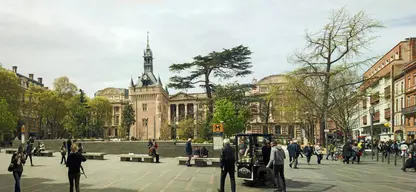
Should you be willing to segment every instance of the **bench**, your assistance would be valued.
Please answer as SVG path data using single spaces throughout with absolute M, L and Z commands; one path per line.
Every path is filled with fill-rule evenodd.
M 207 166 L 220 167 L 220 159 L 218 158 L 205 158 L 193 157 L 192 159 L 191 157 L 191 162 L 189 163 L 193 164 L 198 167 L 205 167 Z M 179 161 L 179 165 L 186 165 L 186 163 L 188 159 L 188 157 L 177 157 L 178 161 Z
M 118 157 L 120 157 L 120 161 L 124 161 L 141 162 L 146 162 L 151 163 L 155 162 L 153 156 L 149 156 L 148 154 L 132 154 L 130 155 L 122 155 Z
M 188 157 L 177 157 L 177 158 L 179 161 L 179 165 L 186 165 L 186 163 L 188 159 Z
M 104 155 L 105 157 L 106 153 L 86 153 L 82 155 L 87 159 L 100 160 L 104 160 Z
M 49 157 L 53 157 L 53 155 L 54 151 L 50 151 L 44 150 L 46 151 L 41 151 L 40 154 L 40 156 Z
M 16 149 L 7 149 L 5 150 L 6 154 L 13 154 L 19 150 Z

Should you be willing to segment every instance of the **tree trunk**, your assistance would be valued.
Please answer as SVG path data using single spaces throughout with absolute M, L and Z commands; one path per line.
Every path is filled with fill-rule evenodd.
M 209 79 L 209 73 L 205 74 L 205 84 L 206 92 L 208 100 L 208 107 L 209 113 L 207 115 L 207 122 L 211 122 L 213 113 L 214 111 L 213 106 L 212 91 Z

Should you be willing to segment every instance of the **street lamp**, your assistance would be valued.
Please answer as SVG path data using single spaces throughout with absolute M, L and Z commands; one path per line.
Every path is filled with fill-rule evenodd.
M 373 129 L 374 113 L 375 113 L 374 106 L 370 106 L 369 113 L 370 111 L 370 125 L 371 127 L 370 126 L 371 141 L 370 139 L 371 144 L 371 148 L 372 160 L 374 159 L 374 147 L 373 140 L 374 140 L 373 138 L 374 134 L 373 136 L 374 132 Z

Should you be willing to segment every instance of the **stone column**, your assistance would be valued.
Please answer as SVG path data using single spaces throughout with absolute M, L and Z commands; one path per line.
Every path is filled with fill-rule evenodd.
M 187 103 L 185 103 L 184 106 L 185 111 L 185 115 L 184 116 L 186 120 L 188 114 L 187 113 Z
M 179 104 L 176 104 L 176 115 L 175 116 L 178 121 L 179 119 Z M 175 121 L 175 123 L 176 123 L 176 122 Z
M 168 114 L 168 124 L 171 124 L 171 106 L 169 103 Z

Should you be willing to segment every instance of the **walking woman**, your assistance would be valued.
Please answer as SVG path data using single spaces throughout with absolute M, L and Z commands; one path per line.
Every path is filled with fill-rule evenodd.
M 63 141 L 63 143 L 61 147 L 60 146 L 61 160 L 61 165 L 62 163 L 66 164 L 66 152 L 67 154 L 66 150 L 67 146 L 66 145 L 66 141 Z
M 31 166 L 35 166 L 33 164 L 32 158 L 33 144 L 33 142 L 32 144 L 29 140 L 27 143 L 26 150 L 26 156 L 25 160 L 27 160 L 28 156 L 29 157 L 31 165 Z
M 19 146 L 18 151 L 15 153 L 13 155 L 11 159 L 11 163 L 13 166 L 13 176 L 15 180 L 15 188 L 14 192 L 21 192 L 20 181 L 20 179 L 22 175 L 23 169 L 23 165 L 25 164 L 26 160 L 26 158 L 23 152 L 23 147 L 21 146 Z
M 323 160 L 323 154 L 322 147 L 320 143 L 318 143 L 315 147 L 315 153 L 317 156 L 317 162 L 319 166 L 321 163 L 322 158 Z
M 73 144 L 71 148 L 71 152 L 68 157 L 67 161 L 68 173 L 68 177 L 70 186 L 70 190 L 68 191 L 73 192 L 74 190 L 74 183 L 75 185 L 76 192 L 80 192 L 80 177 L 81 173 L 80 171 L 81 167 L 81 163 L 86 161 L 85 157 L 80 153 L 77 152 L 77 145 L 75 144 Z
M 305 155 L 307 159 L 307 164 L 310 165 L 311 156 L 313 155 L 313 151 L 314 151 L 312 144 L 308 144 L 308 145 L 304 147 L 303 152 Z

